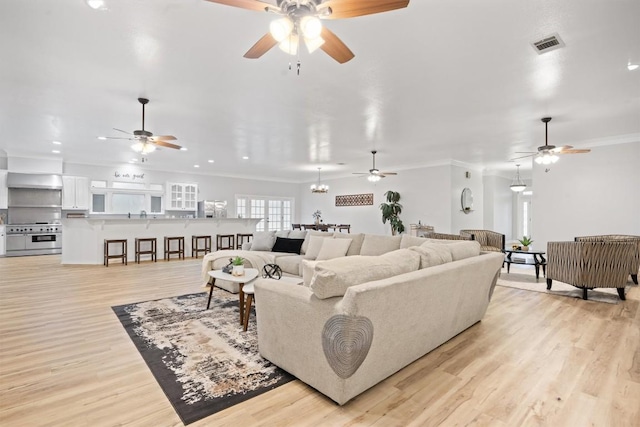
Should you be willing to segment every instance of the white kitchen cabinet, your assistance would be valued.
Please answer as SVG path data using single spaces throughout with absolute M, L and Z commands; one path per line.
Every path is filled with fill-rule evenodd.
M 8 195 L 7 180 L 8 170 L 0 170 L 0 209 L 8 209 Z
M 180 210 L 195 211 L 197 208 L 197 200 L 196 202 L 198 188 L 197 184 L 187 183 L 173 183 L 169 182 L 167 185 L 167 194 L 168 206 L 164 209 L 169 210 Z
M 85 177 L 71 176 L 63 176 L 62 179 L 63 183 L 62 198 L 62 209 L 71 210 L 88 210 L 90 203 L 89 178 Z

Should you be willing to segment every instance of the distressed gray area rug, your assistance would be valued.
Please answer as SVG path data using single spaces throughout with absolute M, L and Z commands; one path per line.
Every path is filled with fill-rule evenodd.
M 497 282 L 497 285 L 507 287 L 562 296 L 566 297 L 582 299 L 583 289 L 555 280 L 553 281 L 551 290 L 546 290 L 546 280 L 543 276 L 541 270 L 539 279 L 536 281 L 534 269 L 532 266 L 525 267 L 512 265 L 509 273 L 503 268 Z M 588 301 L 600 302 L 603 303 L 616 304 L 621 303 L 616 288 L 596 288 L 588 291 Z M 633 285 L 635 286 L 629 277 L 625 290 L 627 294 Z
M 184 424 L 188 424 L 258 395 L 291 381 L 294 377 L 259 356 L 255 322 L 250 322 L 248 331 L 244 333 L 239 322 L 238 296 L 220 291 L 214 293 L 210 310 L 205 310 L 208 294 L 202 293 L 112 307 L 130 337 Z

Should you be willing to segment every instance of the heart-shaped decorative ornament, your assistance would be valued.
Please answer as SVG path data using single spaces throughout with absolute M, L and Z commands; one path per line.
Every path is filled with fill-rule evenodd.
M 335 373 L 341 378 L 345 379 L 351 377 L 357 370 L 365 359 L 371 346 L 373 337 L 373 324 L 368 318 L 364 317 L 341 315 L 334 315 L 324 325 L 322 336 L 322 345 L 325 356 L 329 364 Z

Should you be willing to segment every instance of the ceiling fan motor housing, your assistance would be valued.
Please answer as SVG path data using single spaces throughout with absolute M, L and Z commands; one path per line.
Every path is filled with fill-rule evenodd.
M 134 130 L 133 134 L 136 136 L 143 137 L 151 137 L 154 135 L 150 132 L 145 130 Z

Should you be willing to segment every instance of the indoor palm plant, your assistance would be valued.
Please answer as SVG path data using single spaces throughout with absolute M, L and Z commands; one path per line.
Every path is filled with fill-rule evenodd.
M 395 234 L 404 232 L 405 228 L 399 217 L 402 211 L 402 206 L 399 202 L 401 197 L 399 193 L 390 190 L 385 193 L 387 203 L 383 203 L 379 206 L 382 212 L 382 221 L 384 225 L 389 220 L 391 227 L 392 235 L 397 235 Z

